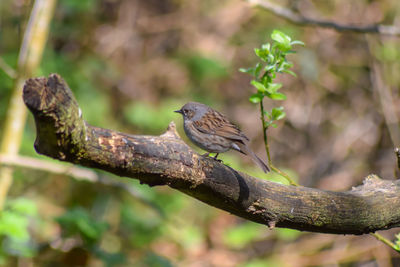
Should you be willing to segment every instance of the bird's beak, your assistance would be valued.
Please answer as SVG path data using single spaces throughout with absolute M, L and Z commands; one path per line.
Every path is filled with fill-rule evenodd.
M 174 111 L 174 112 L 178 113 L 183 114 L 182 110 L 178 110 Z

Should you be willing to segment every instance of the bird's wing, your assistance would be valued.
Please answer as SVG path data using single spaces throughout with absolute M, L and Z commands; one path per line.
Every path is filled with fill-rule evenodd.
M 222 114 L 214 110 L 212 110 L 203 115 L 203 117 L 199 120 L 193 121 L 193 124 L 198 131 L 209 134 L 213 134 L 230 139 L 239 141 L 244 142 L 249 140 L 244 134 L 237 126 L 233 124 Z

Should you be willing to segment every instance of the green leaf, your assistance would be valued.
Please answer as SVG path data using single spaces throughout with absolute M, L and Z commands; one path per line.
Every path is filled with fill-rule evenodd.
M 267 58 L 267 62 L 270 64 L 273 64 L 274 60 L 275 60 L 275 56 L 271 53 L 270 53 Z
M 272 34 L 271 33 L 271 38 L 277 42 L 283 44 L 290 44 L 291 40 L 291 38 L 289 36 L 278 30 L 274 30 Z
M 292 72 L 294 71 L 288 70 L 284 70 L 281 72 L 287 73 L 295 77 L 297 77 L 296 73 Z
M 282 86 L 282 84 L 280 83 L 273 83 L 269 84 L 268 88 L 266 88 L 266 91 L 270 93 L 271 94 L 273 94 L 277 92 Z
M 282 93 L 278 92 L 270 94 L 269 93 L 268 97 L 274 100 L 286 100 L 286 95 Z
M 267 89 L 264 85 L 264 84 L 255 80 L 252 80 L 251 83 L 254 87 L 256 87 L 259 93 L 263 93 L 267 91 Z
M 268 53 L 266 53 L 266 51 L 262 49 L 255 48 L 254 50 L 256 55 L 262 60 L 265 61 L 267 61 Z
M 265 51 L 266 53 L 270 53 L 271 45 L 270 43 L 265 43 L 267 44 L 262 44 L 261 49 Z
M 268 111 L 264 111 L 264 115 L 269 119 L 267 120 L 271 120 L 272 116 L 271 115 Z
M 4 235 L 14 240 L 18 240 L 20 242 L 27 242 L 29 239 L 28 227 L 29 221 L 32 217 L 37 214 L 36 204 L 31 200 L 24 198 L 18 198 L 16 199 L 7 201 L 6 209 L 0 213 L 0 235 Z
M 254 68 L 240 68 L 239 71 L 244 73 L 248 73 L 249 74 L 254 75 Z
M 274 108 L 273 107 L 271 114 L 272 120 L 280 120 L 284 118 L 286 114 L 284 111 L 284 107 L 280 106 L 282 107 Z
M 275 67 L 275 65 L 267 65 L 264 69 L 264 71 L 268 72 L 274 69 Z
M 275 29 L 271 35 L 271 38 L 277 42 L 276 45 L 278 48 L 284 52 L 291 50 L 291 38 L 287 35 L 280 31 L 276 30 Z
M 300 45 L 304 46 L 306 45 L 302 42 L 298 40 L 297 40 L 290 42 L 290 45 Z
M 77 207 L 70 210 L 61 216 L 57 217 L 56 220 L 62 227 L 64 232 L 64 235 L 69 236 L 73 236 L 79 234 L 87 244 L 90 244 L 98 241 L 101 237 L 103 233 L 107 230 L 108 226 L 107 222 L 100 221 L 90 216 L 88 212 L 82 208 Z
M 291 62 L 286 61 L 282 61 L 280 64 L 278 72 L 284 72 L 282 71 L 287 70 L 293 67 L 293 63 Z
M 264 96 L 265 95 L 258 93 L 253 94 L 251 97 L 250 95 L 249 101 L 256 104 L 257 103 L 261 102 Z
M 271 83 L 272 81 L 272 77 L 274 74 L 273 70 L 272 72 L 264 72 L 264 73 L 260 79 L 260 80 L 264 85 L 267 84 Z
M 3 212 L 0 218 L 0 234 L 3 234 L 13 239 L 19 240 L 24 242 L 28 241 L 29 237 L 28 228 L 28 218 L 25 216 L 15 213 L 11 211 L 3 211 Z
M 258 77 L 263 66 L 261 63 L 257 63 L 254 71 L 254 76 L 257 78 Z
M 9 202 L 8 205 L 10 208 L 16 212 L 21 213 L 19 214 L 33 215 L 37 214 L 36 204 L 31 200 L 24 198 L 19 198 Z

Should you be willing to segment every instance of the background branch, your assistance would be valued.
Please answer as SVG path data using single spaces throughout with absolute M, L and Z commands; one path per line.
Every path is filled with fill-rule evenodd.
M 89 167 L 102 169 L 118 175 L 139 179 L 141 183 L 152 185 L 167 185 L 211 205 L 252 221 L 274 227 L 284 227 L 307 231 L 341 234 L 361 234 L 400 226 L 400 181 L 384 181 L 373 175 L 369 176 L 360 187 L 354 188 L 348 192 L 334 192 L 302 187 L 287 186 L 251 177 L 209 158 L 204 158 L 193 151 L 180 139 L 172 122 L 167 132 L 160 136 L 129 135 L 88 125 L 83 119 L 78 105 L 69 88 L 59 75 L 54 74 L 47 78 L 28 79 L 24 88 L 24 101 L 34 116 L 37 129 L 35 148 L 37 152 L 57 159 Z
M 0 154 L 0 166 L 13 167 L 17 167 L 39 171 L 43 171 L 49 173 L 63 175 L 71 177 L 76 180 L 102 184 L 122 189 L 130 194 L 130 195 L 144 204 L 150 207 L 162 216 L 164 216 L 163 211 L 154 203 L 150 201 L 140 192 L 130 185 L 115 180 L 109 176 L 100 174 L 95 171 L 79 167 L 57 163 L 30 157 L 28 156 L 14 155 L 12 156 Z
M 382 112 L 393 146 L 396 147 L 400 145 L 400 138 L 399 119 L 396 113 L 396 106 L 392 91 L 392 89 L 386 82 L 384 76 L 385 70 L 384 65 L 377 60 L 374 55 L 374 51 L 378 47 L 377 41 L 371 38 L 367 38 L 368 47 L 370 51 L 371 57 L 371 70 L 370 74 L 371 78 L 371 83 L 374 89 L 377 93 Z
M 341 24 L 330 21 L 308 18 L 292 10 L 273 3 L 267 0 L 247 0 L 250 4 L 258 6 L 288 21 L 298 25 L 312 26 L 316 26 L 325 28 L 329 28 L 333 29 L 337 31 L 347 31 L 359 33 L 375 33 L 387 35 L 400 36 L 400 28 L 393 26 L 376 24 L 361 26 Z

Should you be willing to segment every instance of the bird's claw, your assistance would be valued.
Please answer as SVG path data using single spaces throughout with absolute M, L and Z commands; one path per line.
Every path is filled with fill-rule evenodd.
M 223 161 L 219 159 L 217 159 L 217 157 L 219 154 L 218 152 L 214 157 L 210 157 L 209 154 L 211 153 L 206 153 L 202 155 L 204 157 L 208 157 L 213 159 L 216 160 L 216 161 L 221 163 Z

